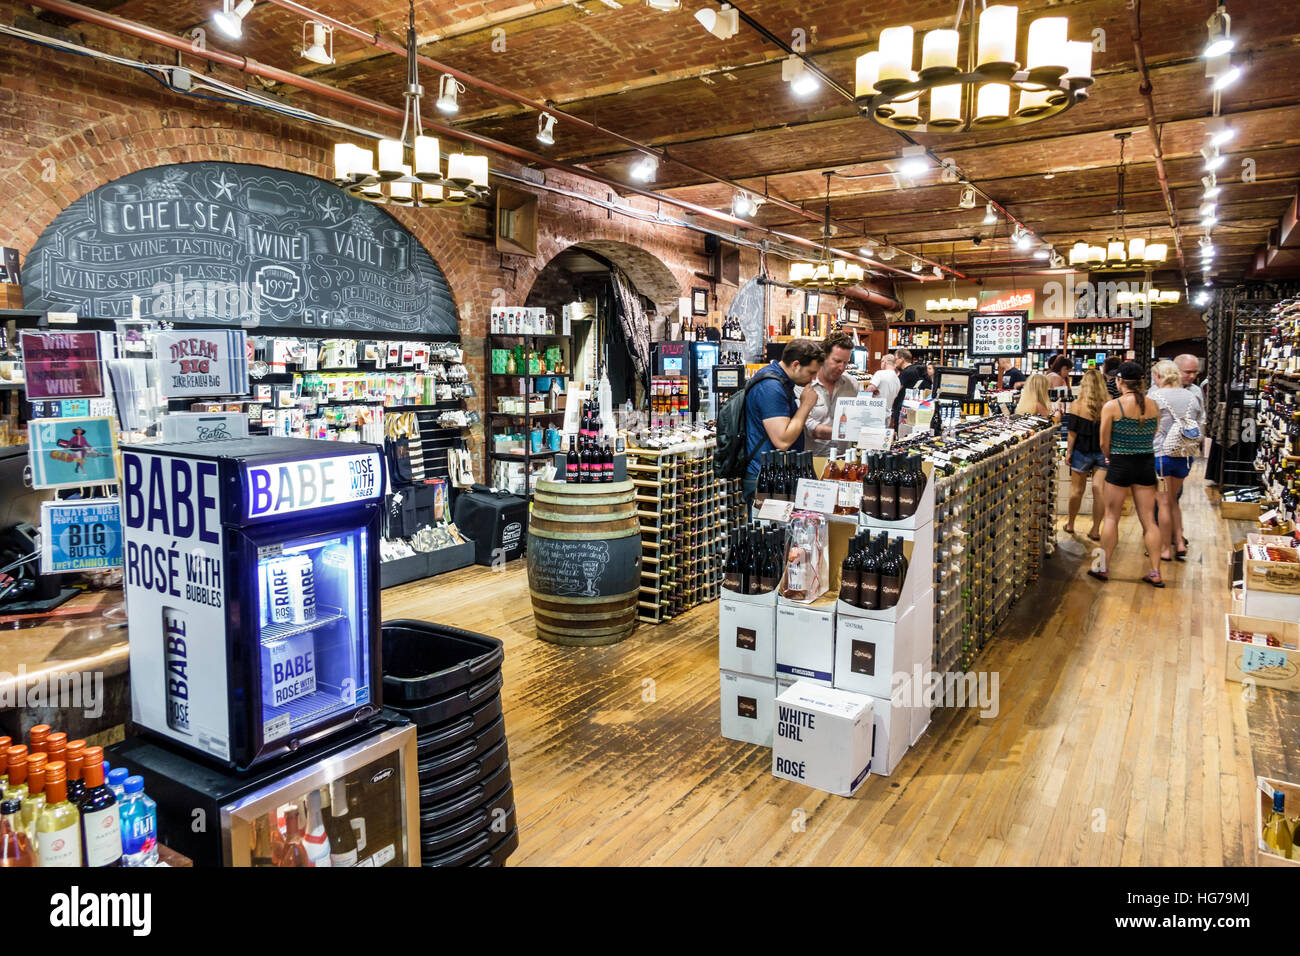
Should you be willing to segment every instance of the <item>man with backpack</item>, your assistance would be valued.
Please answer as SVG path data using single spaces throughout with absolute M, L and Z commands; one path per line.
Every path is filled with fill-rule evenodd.
M 743 477 L 744 500 L 751 502 L 755 494 L 763 451 L 803 450 L 805 423 L 819 396 L 815 389 L 805 388 L 798 401 L 794 395 L 794 387 L 810 385 L 820 369 L 824 356 L 821 345 L 809 339 L 795 339 L 785 345 L 780 361 L 774 361 L 754 375 L 742 390 L 727 401 L 719 413 L 715 472 L 722 477 L 732 478 Z

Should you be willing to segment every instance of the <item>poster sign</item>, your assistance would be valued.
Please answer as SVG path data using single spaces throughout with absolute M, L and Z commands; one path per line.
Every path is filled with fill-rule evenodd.
M 112 419 L 108 417 L 36 419 L 29 422 L 29 455 L 32 472 L 32 487 L 37 488 L 78 487 L 117 482 L 116 435 Z
M 108 499 L 73 501 L 46 501 L 41 504 L 41 572 L 47 574 L 101 570 L 121 567 L 123 550 L 119 499 Z
M 167 398 L 218 395 L 242 395 L 248 392 L 247 334 L 241 330 L 191 330 L 157 332 L 154 341 L 157 358 L 160 364 L 159 386 L 162 396 Z
M 1014 290 L 1012 291 L 981 291 L 979 297 L 979 312 L 996 312 L 1024 310 L 1029 318 L 1032 319 L 1035 300 L 1035 294 L 1033 290 Z
M 887 427 L 887 422 L 890 410 L 884 398 L 864 395 L 852 398 L 840 398 L 837 402 L 832 415 L 832 438 L 836 441 L 858 442 L 862 428 L 883 429 Z
M 968 323 L 969 354 L 973 357 L 1023 356 L 1027 349 L 1028 325 L 1028 313 L 1024 310 L 994 312 L 975 312 L 969 314 Z
M 265 331 L 351 329 L 452 336 L 458 331 L 457 311 L 442 271 L 411 232 L 384 210 L 349 194 L 324 179 L 256 165 L 203 161 L 141 169 L 94 189 L 68 205 L 42 233 L 24 263 L 24 307 L 44 311 L 68 308 L 97 319 L 133 319 L 246 327 L 255 324 Z
M 248 416 L 243 413 L 170 412 L 162 418 L 162 437 L 165 442 L 200 442 L 217 441 L 248 437 Z
M 382 460 L 378 452 L 267 464 L 247 464 L 244 469 L 245 515 L 249 520 L 282 515 L 310 509 L 320 509 L 382 496 L 383 482 Z
M 821 481 L 809 479 L 799 479 L 794 498 L 795 508 L 799 510 L 831 514 L 837 504 L 841 482 L 836 481 Z
M 25 370 L 27 399 L 33 401 L 99 397 L 104 395 L 104 388 L 100 333 L 92 331 L 64 332 L 24 331 L 19 334 Z

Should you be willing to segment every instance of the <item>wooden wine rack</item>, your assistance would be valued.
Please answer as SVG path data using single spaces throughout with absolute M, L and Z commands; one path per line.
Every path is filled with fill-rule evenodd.
M 723 561 L 729 530 L 737 525 L 743 510 L 740 481 L 718 479 L 713 472 L 713 444 L 658 449 L 627 448 L 629 477 L 634 483 L 643 547 L 642 575 L 639 620 L 658 624 L 719 596 Z

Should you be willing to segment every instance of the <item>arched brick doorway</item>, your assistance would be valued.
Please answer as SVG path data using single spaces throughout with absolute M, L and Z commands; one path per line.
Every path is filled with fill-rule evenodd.
M 659 257 L 643 248 L 625 242 L 601 239 L 592 239 L 577 242 L 556 251 L 536 273 L 525 297 L 526 303 L 538 297 L 536 293 L 555 281 L 557 261 L 566 262 L 566 253 L 576 250 L 594 253 L 597 260 L 604 260 L 625 272 L 638 292 L 653 303 L 658 314 L 665 317 L 676 308 L 678 298 L 688 294 L 670 268 Z

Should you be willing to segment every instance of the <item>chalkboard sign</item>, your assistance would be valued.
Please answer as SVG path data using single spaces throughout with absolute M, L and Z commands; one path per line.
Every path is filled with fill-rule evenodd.
M 536 591 L 549 595 L 590 598 L 625 594 L 640 587 L 641 538 L 639 534 L 604 540 L 555 539 L 532 534 L 528 541 L 528 566 L 530 586 Z
M 71 311 L 88 318 L 119 319 L 132 317 L 132 296 L 141 297 L 141 318 L 284 329 L 336 329 L 452 336 L 458 333 L 457 315 L 444 275 L 415 237 L 384 210 L 348 194 L 328 182 L 297 173 L 244 164 L 196 162 L 137 171 L 85 194 L 61 212 L 39 238 L 24 267 L 24 303 L 28 309 Z

